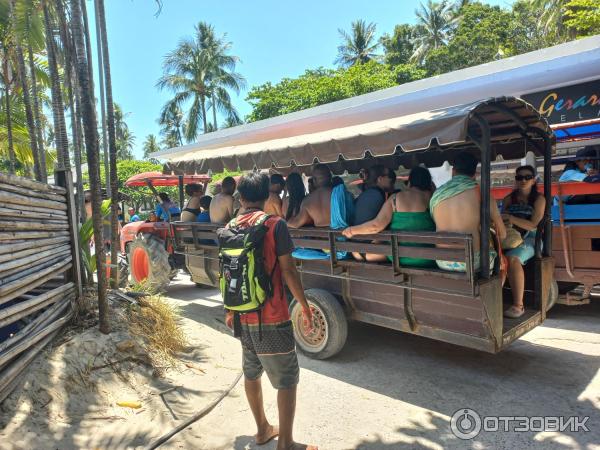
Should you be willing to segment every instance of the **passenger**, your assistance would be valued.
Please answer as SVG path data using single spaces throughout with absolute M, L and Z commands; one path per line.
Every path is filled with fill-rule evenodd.
M 282 206 L 282 210 L 285 215 L 285 220 L 289 222 L 291 218 L 295 216 L 299 213 L 301 205 L 306 196 L 306 190 L 301 175 L 297 173 L 290 173 L 287 178 L 286 182 L 288 195 L 283 199 Z
M 508 280 L 512 291 L 513 305 L 504 312 L 505 317 L 518 318 L 524 314 L 524 305 L 523 301 L 525 277 L 523 267 L 535 254 L 535 240 L 537 227 L 544 215 L 546 202 L 544 196 L 537 192 L 536 177 L 536 171 L 534 167 L 527 165 L 516 168 L 516 189 L 503 199 L 503 218 L 513 225 L 516 230 L 520 232 L 523 238 L 523 243 L 514 249 L 504 251 L 508 261 Z
M 156 213 L 153 211 L 151 211 L 148 216 L 148 222 L 157 222 L 158 220 Z
M 264 211 L 267 214 L 276 216 L 283 217 L 282 208 L 282 203 L 281 194 L 283 191 L 286 183 L 284 177 L 279 174 L 272 174 L 270 178 L 269 198 L 265 204 Z
M 197 217 L 198 222 L 206 223 L 210 223 L 210 216 L 209 211 L 212 198 L 211 196 L 206 195 L 201 197 L 199 201 L 199 205 L 201 210 Z
M 344 183 L 343 179 L 339 176 L 336 176 L 332 178 L 332 187 L 334 187 L 338 185 L 344 184 Z
M 369 168 L 366 173 L 366 177 L 363 191 L 358 197 L 355 202 L 355 213 L 353 225 L 360 225 L 375 218 L 381 210 L 386 200 L 386 194 L 392 192 L 394 188 L 396 177 L 394 171 L 380 164 L 378 164 Z
M 185 192 L 189 199 L 185 207 L 182 212 L 181 216 L 181 220 L 185 222 L 193 222 L 197 220 L 197 216 L 201 213 L 200 204 L 200 199 L 203 194 L 203 190 L 202 186 L 196 183 L 194 183 L 185 185 Z
M 122 226 L 124 225 L 124 215 L 121 207 L 119 205 L 118 209 L 117 214 L 119 224 Z
M 167 193 L 162 192 L 158 194 L 161 203 L 156 206 L 155 212 L 157 217 L 159 221 L 169 221 L 169 214 L 171 220 L 179 220 L 181 213 L 180 209 L 170 198 Z
M 129 222 L 136 222 L 141 220 L 139 216 L 136 213 L 134 208 L 132 207 L 128 207 Z
M 480 215 L 481 205 L 479 184 L 474 180 L 478 162 L 476 158 L 467 152 L 461 152 L 455 157 L 452 173 L 453 177 L 434 192 L 430 201 L 430 211 L 438 231 L 464 233 L 470 233 L 473 237 L 474 259 L 475 271 L 481 267 L 480 254 Z M 491 223 L 495 228 L 501 241 L 506 235 L 506 230 L 495 201 L 491 197 L 490 204 Z M 466 272 L 466 264 L 461 262 L 438 260 L 437 264 L 440 269 L 459 272 Z M 495 251 L 490 248 L 489 257 L 491 270 L 497 255 Z
M 221 187 L 221 192 L 214 196 L 211 202 L 209 212 L 211 223 L 228 223 L 234 216 L 234 199 L 233 195 L 236 189 L 236 183 L 233 177 L 228 176 L 222 180 Z
M 565 166 L 564 170 L 559 179 L 559 182 L 565 182 L 572 181 L 594 183 L 600 182 L 600 176 L 597 169 L 593 168 L 592 161 L 597 159 L 596 153 L 593 146 L 588 146 L 578 151 L 577 152 L 573 161 L 569 161 Z M 568 204 L 581 204 L 600 203 L 600 199 L 598 195 L 577 195 L 573 196 L 563 196 L 563 201 Z
M 332 182 L 332 173 L 326 165 L 322 164 L 314 165 L 312 179 L 314 184 L 315 190 L 308 195 L 304 200 L 300 209 L 299 213 L 288 222 L 288 226 L 292 228 L 299 228 L 311 224 L 318 227 L 329 227 L 331 220 L 331 204 Z
M 391 230 L 416 231 L 435 231 L 435 225 L 429 212 L 429 204 L 432 194 L 432 179 L 429 170 L 421 167 L 416 167 L 411 170 L 408 181 L 408 189 L 394 194 L 384 203 L 376 218 L 359 225 L 354 225 L 345 229 L 343 233 L 348 239 L 357 235 L 374 234 L 383 231 L 389 225 Z M 398 260 L 401 266 L 424 267 L 432 267 L 436 265 L 434 261 L 420 258 L 402 257 Z M 367 261 L 378 261 L 393 260 L 390 256 L 366 253 L 364 257 Z M 420 246 L 417 244 L 405 243 L 404 246 Z M 361 253 L 359 259 L 363 259 L 363 255 Z

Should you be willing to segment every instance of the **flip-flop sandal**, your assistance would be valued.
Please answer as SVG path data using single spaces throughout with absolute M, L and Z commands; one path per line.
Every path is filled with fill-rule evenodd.
M 257 440 L 255 441 L 257 446 L 258 445 L 261 446 L 266 444 L 273 440 L 275 438 L 279 436 L 279 430 L 277 426 L 273 426 L 273 432 L 267 439 L 260 442 Z
M 525 311 L 524 307 L 520 308 L 517 307 L 513 305 L 508 309 L 504 312 L 504 317 L 515 319 L 520 317 L 523 315 Z

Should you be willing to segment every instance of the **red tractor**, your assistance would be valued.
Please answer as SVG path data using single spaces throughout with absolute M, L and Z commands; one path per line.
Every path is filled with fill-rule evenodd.
M 165 288 L 180 269 L 185 269 L 185 265 L 183 255 L 178 255 L 174 252 L 172 227 L 170 222 L 152 222 L 147 220 L 128 223 L 122 227 L 120 237 L 121 255 L 120 274 L 123 280 L 129 273 L 129 282 L 136 283 L 147 280 L 154 286 L 159 289 Z M 134 176 L 128 179 L 125 184 L 128 187 L 149 187 L 158 201 L 158 193 L 154 187 L 179 186 L 179 202 L 182 207 L 184 200 L 184 184 L 196 183 L 203 186 L 203 192 L 206 192 L 207 185 L 212 179 L 207 175 L 166 175 L 159 172 L 146 172 Z

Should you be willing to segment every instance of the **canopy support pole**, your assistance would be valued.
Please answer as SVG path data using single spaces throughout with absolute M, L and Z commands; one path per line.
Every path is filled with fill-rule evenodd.
M 481 151 L 481 170 L 480 191 L 481 197 L 480 220 L 480 277 L 488 280 L 490 276 L 490 261 L 489 257 L 490 231 L 490 215 L 491 159 L 491 154 L 490 129 L 487 121 L 478 114 L 474 114 L 474 118 L 481 130 L 481 139 L 479 143 L 476 142 Z

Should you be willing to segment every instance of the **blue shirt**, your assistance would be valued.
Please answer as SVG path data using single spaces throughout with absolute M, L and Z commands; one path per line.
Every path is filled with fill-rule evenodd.
M 204 212 L 200 212 L 197 216 L 197 222 L 210 223 L 210 216 L 208 211 L 202 211 Z
M 584 179 L 588 176 L 586 173 L 579 170 L 574 169 L 570 169 L 563 172 L 559 179 L 559 182 L 576 181 L 580 182 L 585 180 Z
M 169 217 L 168 218 L 169 215 L 165 212 L 160 204 L 158 204 L 155 211 L 157 217 L 159 221 L 168 221 Z M 176 215 L 180 215 L 181 213 L 180 209 L 175 204 L 171 204 L 171 205 L 168 210 L 168 211 L 171 216 Z
M 130 222 L 136 222 L 141 220 L 139 216 L 137 214 L 133 214 L 135 215 L 130 216 Z

